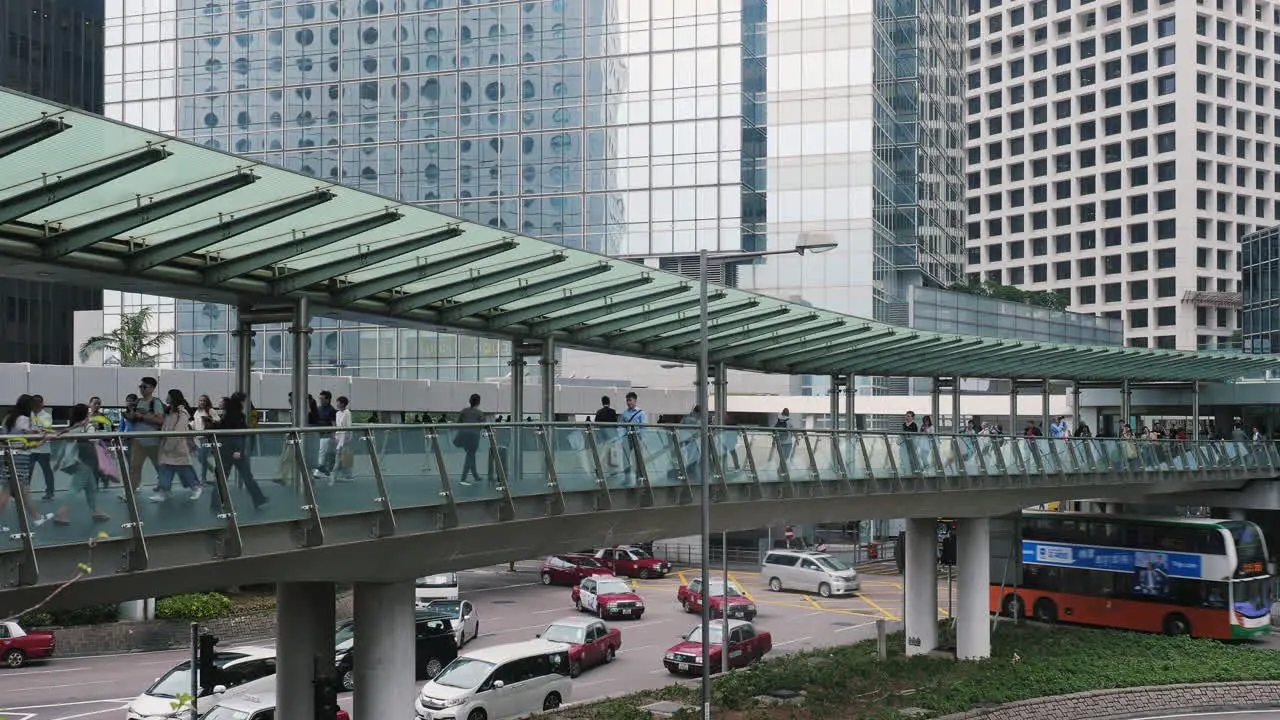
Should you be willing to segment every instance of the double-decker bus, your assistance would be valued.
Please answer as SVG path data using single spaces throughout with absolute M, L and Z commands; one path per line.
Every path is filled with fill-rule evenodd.
M 1061 621 L 1116 628 L 1224 639 L 1253 637 L 1270 633 L 1271 586 L 1265 541 L 1257 524 L 1245 521 L 1026 511 L 1020 519 L 1020 549 L 1005 569 L 992 565 L 991 610 L 1013 616 L 1030 616 L 1045 622 Z

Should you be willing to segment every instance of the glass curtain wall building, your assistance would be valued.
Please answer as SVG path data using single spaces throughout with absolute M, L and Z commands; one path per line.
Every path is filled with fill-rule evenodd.
M 1280 225 L 1249 233 L 1241 241 L 1241 254 L 1243 303 L 1242 317 L 1243 351 L 1248 353 L 1269 354 L 1280 352 Z
M 864 316 L 890 319 L 906 305 L 904 283 L 947 284 L 962 274 L 963 226 L 959 217 L 963 126 L 958 117 L 963 42 L 948 0 L 891 3 L 831 0 L 767 4 L 765 0 L 366 0 L 107 0 L 107 113 L 124 121 L 498 227 L 604 253 L 654 256 L 663 267 L 684 272 L 697 252 L 778 249 L 801 243 L 837 242 L 839 249 L 816 258 L 778 257 L 730 269 L 727 282 Z M 377 328 L 317 318 L 311 362 L 344 374 L 412 378 L 476 379 L 506 374 L 506 348 L 502 344 L 412 329 Z M 233 355 L 234 310 L 209 304 L 107 293 L 107 326 L 126 309 L 159 301 L 164 325 L 176 329 L 174 366 L 222 368 Z M 267 326 L 255 338 L 258 369 L 288 368 L 289 344 L 282 328 Z
M 5 42 L 0 52 L 0 85 L 97 113 L 103 110 L 103 9 L 101 0 L 6 0 L 0 4 L 0 38 Z M 101 309 L 102 293 L 95 289 L 57 285 L 35 279 L 6 278 L 0 287 L 0 362 L 24 362 L 65 365 L 73 364 L 75 350 L 72 346 L 74 311 Z

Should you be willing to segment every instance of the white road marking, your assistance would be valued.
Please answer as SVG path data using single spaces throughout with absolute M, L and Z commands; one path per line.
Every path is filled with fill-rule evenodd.
M 803 637 L 794 639 L 774 644 L 773 647 L 780 647 L 812 639 L 812 636 L 805 636 Z
M 49 686 L 43 686 L 25 687 L 21 689 L 24 691 L 31 691 L 57 689 L 73 687 L 78 687 L 90 685 L 113 684 L 118 681 L 112 680 L 107 680 L 105 681 L 88 681 L 71 684 L 61 684 Z M 59 707 L 57 706 L 46 706 L 49 707 Z
M 875 625 L 874 621 L 869 622 L 851 626 L 841 627 L 834 629 L 834 632 L 838 633 Z
M 135 698 L 131 696 L 132 697 L 81 701 L 76 701 L 52 704 L 48 704 L 24 706 L 18 706 L 7 708 L 0 708 L 0 712 L 11 712 L 17 710 L 34 710 L 55 708 L 62 708 L 95 704 L 129 702 Z
M 117 713 L 122 710 L 127 710 L 128 704 L 101 710 L 64 716 L 52 720 L 75 720 L 79 718 L 85 718 L 100 715 L 107 713 Z

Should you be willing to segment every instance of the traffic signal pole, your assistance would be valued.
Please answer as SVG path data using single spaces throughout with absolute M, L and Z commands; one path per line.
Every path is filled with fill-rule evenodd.
M 198 622 L 191 622 L 190 627 L 190 639 L 191 653 L 190 664 L 191 670 L 190 674 L 191 718 L 199 717 L 198 706 L 198 700 L 200 689 L 200 652 L 201 648 Z

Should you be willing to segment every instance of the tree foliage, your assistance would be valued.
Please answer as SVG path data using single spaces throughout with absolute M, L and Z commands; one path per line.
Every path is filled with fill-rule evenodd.
M 1068 298 L 1056 292 L 1050 291 L 1028 291 L 1017 287 L 988 281 L 984 282 L 953 283 L 948 289 L 952 291 L 1007 301 L 1024 303 L 1053 310 L 1067 310 L 1069 303 Z
M 114 357 L 120 367 L 155 367 L 160 357 L 160 351 L 164 344 L 174 337 L 174 331 L 152 331 L 150 327 L 153 314 L 151 307 L 144 306 L 135 312 L 121 315 L 119 327 L 108 333 L 88 338 L 79 349 L 79 355 L 82 362 L 87 361 L 96 351 Z

